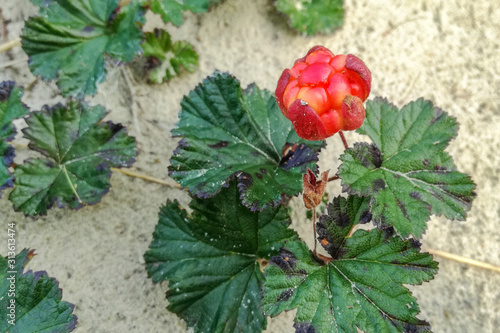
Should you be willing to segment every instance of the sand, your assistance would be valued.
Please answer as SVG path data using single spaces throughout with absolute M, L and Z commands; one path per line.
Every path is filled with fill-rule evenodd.
M 273 90 L 282 70 L 316 44 L 324 45 L 336 53 L 352 53 L 362 58 L 372 71 L 373 79 L 371 98 L 382 95 L 400 107 L 419 97 L 429 99 L 460 121 L 460 133 L 447 150 L 454 158 L 458 169 L 471 175 L 477 185 L 477 197 L 465 223 L 432 216 L 422 242 L 424 247 L 442 250 L 500 266 L 500 158 L 498 152 L 500 148 L 500 60 L 498 55 L 500 39 L 500 6 L 494 1 L 481 0 L 345 1 L 345 22 L 343 28 L 332 35 L 306 38 L 292 32 L 269 0 L 227 0 L 208 13 L 200 15 L 185 14 L 185 24 L 178 28 L 163 24 L 157 15 L 147 15 L 146 30 L 165 26 L 175 40 L 187 40 L 194 45 L 200 56 L 200 69 L 193 74 L 187 74 L 160 85 L 147 85 L 143 78 L 132 75 L 128 86 L 122 69 L 111 63 L 106 83 L 99 86 L 99 93 L 87 101 L 104 105 L 111 112 L 106 118 L 127 125 L 138 140 L 140 149 L 134 170 L 166 180 L 170 155 L 178 142 L 169 133 L 176 123 L 180 99 L 216 69 L 228 71 L 241 80 L 243 87 L 255 81 L 261 88 Z M 17 223 L 19 249 L 25 247 L 35 249 L 38 254 L 29 265 L 29 269 L 44 270 L 60 281 L 64 299 L 75 304 L 79 323 L 75 332 L 185 332 L 186 323 L 165 309 L 167 302 L 164 296 L 169 284 L 154 285 L 146 276 L 143 255 L 151 241 L 159 207 L 169 199 L 179 199 L 184 206 L 190 201 L 185 192 L 116 173 L 111 178 L 112 189 L 99 204 L 76 211 L 54 208 L 44 217 L 32 219 L 15 212 L 7 198 L 9 191 L 4 191 L 0 200 L 0 221 L 5 235 L 7 222 Z M 500 274 L 436 257 L 440 264 L 439 273 L 433 281 L 411 289 L 418 300 L 422 310 L 420 317 L 429 321 L 435 332 L 497 332 L 500 325 Z M 62 101 L 54 84 L 36 80 L 27 67 L 26 56 L 20 47 L 0 54 L 0 80 L 15 80 L 21 85 L 32 87 L 25 92 L 24 101 L 33 110 Z M 28 0 L 0 0 L 4 30 L 0 30 L 1 43 L 18 38 L 25 19 L 37 12 Z M 339 136 L 328 139 L 328 147 L 321 155 L 321 169 L 336 170 L 342 147 Z M 292 311 L 269 321 L 267 332 L 292 332 L 293 315 Z M 310 244 L 309 225 L 304 222 L 300 198 L 291 201 L 294 208 L 293 224 Z M 20 139 L 15 163 L 34 155 L 21 146 L 27 141 Z M 339 183 L 330 183 L 327 190 L 333 196 L 340 193 Z M 350 143 L 361 138 L 353 133 L 345 133 Z M 1 254 L 5 252 L 6 236 L 0 236 Z M 133 101 L 137 120 L 131 114 Z

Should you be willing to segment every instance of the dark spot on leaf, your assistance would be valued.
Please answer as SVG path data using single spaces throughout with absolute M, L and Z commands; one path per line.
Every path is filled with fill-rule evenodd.
M 280 254 L 281 255 L 272 257 L 271 261 L 270 262 L 275 265 L 279 267 L 280 269 L 286 273 L 290 273 L 294 272 L 296 267 L 297 261 L 297 259 L 294 254 L 290 251 L 284 248 L 280 248 Z
M 253 185 L 253 179 L 251 175 L 247 173 L 243 172 L 238 176 L 238 187 L 240 194 L 244 195 L 243 194 L 247 191 L 246 190 Z
M 410 247 L 415 248 L 420 248 L 422 244 L 421 242 L 415 239 L 411 238 L 410 237 L 409 242 Z
M 421 196 L 419 192 L 413 191 L 409 194 L 411 198 L 419 200 L 420 198 L 421 200 Z
M 259 179 L 263 179 L 263 178 L 262 174 L 257 172 L 256 174 L 255 172 L 255 176 Z
M 261 168 L 260 170 L 262 174 L 266 175 L 267 174 L 267 170 L 265 168 Z
M 146 71 L 150 71 L 161 66 L 162 62 L 159 58 L 152 56 L 147 56 L 146 59 L 144 66 L 144 68 Z
M 315 330 L 313 326 L 309 323 L 297 323 L 293 325 L 296 330 L 295 333 L 315 333 Z
M 382 230 L 384 237 L 385 241 L 386 240 L 394 236 L 395 234 L 395 229 L 392 227 L 385 227 L 387 228 L 383 228 Z
M 407 211 L 406 206 L 404 202 L 397 198 L 396 197 L 396 202 L 399 208 L 404 216 L 407 220 L 410 220 L 410 218 Z
M 301 171 L 304 173 L 309 163 L 317 161 L 318 157 L 318 151 L 309 147 L 305 144 L 301 144 L 293 149 L 289 149 L 286 153 L 282 158 L 280 162 L 280 167 L 286 170 L 296 167 L 301 167 Z
M 218 149 L 222 148 L 227 147 L 228 143 L 227 141 L 221 141 L 215 144 L 207 145 L 211 148 Z
M 380 191 L 385 189 L 386 185 L 385 181 L 384 180 L 379 178 L 380 179 L 375 179 L 373 182 L 373 190 L 376 194 L 377 193 Z
M 2 102 L 7 101 L 10 96 L 11 92 L 15 86 L 15 82 L 13 81 L 5 81 L 0 83 L 0 102 Z
M 424 166 L 425 166 L 429 165 L 430 161 L 429 159 L 426 159 L 422 162 Z
M 434 168 L 435 171 L 446 171 L 447 169 L 447 167 L 443 166 L 435 165 Z
M 372 213 L 368 210 L 364 211 L 363 211 L 360 216 L 360 220 L 359 223 L 361 224 L 365 224 L 371 221 L 372 217 Z
M 285 302 L 289 300 L 293 295 L 294 293 L 294 289 L 288 289 L 284 291 L 277 297 L 277 302 Z
M 83 32 L 92 32 L 96 29 L 94 27 L 90 26 L 86 26 L 85 28 L 84 26 Z

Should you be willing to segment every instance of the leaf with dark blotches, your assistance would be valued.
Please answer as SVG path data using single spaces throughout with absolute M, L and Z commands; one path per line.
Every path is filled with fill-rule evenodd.
M 27 19 L 21 36 L 23 50 L 29 55 L 29 67 L 34 75 L 39 75 L 46 80 L 52 80 L 57 79 L 57 84 L 63 95 L 81 97 L 85 95 L 95 95 L 97 91 L 97 85 L 105 79 L 106 75 L 105 61 L 107 56 L 118 62 L 129 62 L 138 54 L 142 52 L 140 45 L 143 37 L 141 28 L 145 21 L 141 1 L 132 1 L 127 6 L 121 7 L 118 0 L 80 0 L 66 1 L 36 1 L 35 4 L 40 7 L 39 15 Z
M 381 227 L 393 226 L 398 234 L 405 238 L 411 235 L 418 238 L 422 236 L 431 213 L 445 216 L 451 219 L 464 219 L 474 197 L 475 185 L 468 175 L 458 172 L 451 158 L 444 150 L 452 138 L 456 137 L 458 126 L 456 120 L 433 106 L 431 102 L 420 99 L 410 103 L 399 110 L 384 99 L 378 98 L 367 103 L 365 122 L 358 131 L 369 136 L 375 144 L 360 143 L 349 149 L 341 156 L 342 164 L 338 170 L 344 190 L 351 194 L 372 197 L 371 206 L 374 222 Z
M 209 7 L 218 3 L 223 0 L 185 0 L 181 1 L 171 0 L 151 0 L 151 10 L 155 13 L 159 14 L 162 18 L 165 23 L 172 22 L 176 26 L 180 26 L 183 22 L 183 12 L 188 10 L 194 13 L 203 13 L 207 11 Z
M 180 73 L 184 69 L 193 72 L 198 68 L 198 55 L 191 44 L 185 41 L 178 41 L 173 43 L 169 34 L 166 30 L 155 29 L 154 32 L 149 32 L 145 33 L 145 42 L 141 45 L 144 51 L 143 55 L 146 59 L 145 67 L 149 75 L 150 80 L 156 83 L 161 83 L 169 80 Z
M 369 198 L 365 198 L 356 196 L 349 196 L 347 199 L 342 197 L 337 197 L 328 205 L 326 214 L 319 217 L 319 221 L 316 225 L 317 238 L 319 242 L 331 256 L 335 259 L 344 255 L 347 250 L 345 247 L 346 240 L 354 225 L 368 223 L 371 219 L 371 214 L 369 208 Z
M 154 282 L 169 281 L 169 289 L 167 296 L 169 303 L 168 309 L 183 318 L 195 332 L 259 332 L 266 328 L 266 319 L 260 307 L 263 276 L 259 264 L 263 259 L 269 260 L 271 256 L 277 254 L 284 241 L 297 239 L 296 233 L 288 227 L 289 217 L 286 208 L 281 205 L 277 208 L 268 207 L 261 212 L 252 212 L 242 205 L 235 181 L 213 198 L 205 199 L 192 199 L 190 206 L 192 213 L 188 214 L 176 201 L 167 203 L 161 210 L 150 248 L 145 254 L 146 268 Z
M 430 332 L 430 324 L 416 317 L 420 311 L 416 300 L 403 284 L 418 285 L 433 278 L 437 271 L 437 262 L 433 261 L 430 254 L 420 252 L 420 244 L 412 239 L 404 241 L 388 229 L 383 231 L 376 229 L 370 231 L 358 230 L 350 238 L 341 227 L 333 238 L 340 238 L 340 233 L 344 233 L 343 252 L 337 252 L 337 257 L 325 264 L 312 254 L 305 243 L 297 241 L 287 242 L 280 251 L 280 255 L 272 258 L 269 267 L 265 269 L 264 296 L 262 307 L 266 315 L 275 316 L 282 312 L 297 309 L 294 328 L 299 332 L 327 333 L 332 332 L 356 333 L 360 330 L 367 333 L 394 332 Z M 354 202 L 342 200 L 338 202 L 349 216 L 355 213 Z
M 23 130 L 24 136 L 30 140 L 29 147 L 39 152 L 47 158 L 29 159 L 15 169 L 15 188 L 9 197 L 16 210 L 22 211 L 27 215 L 44 214 L 55 202 L 60 207 L 80 208 L 84 204 L 96 204 L 109 189 L 110 167 L 128 167 L 132 165 L 136 157 L 135 139 L 129 136 L 123 125 L 110 122 L 101 122 L 107 111 L 101 106 L 90 106 L 78 101 L 69 101 L 66 106 L 59 104 L 52 107 L 44 107 L 41 111 L 31 113 L 26 120 L 28 127 Z
M 15 155 L 14 152 L 14 148 L 7 143 L 15 138 L 16 130 L 12 120 L 17 118 L 21 118 L 29 112 L 27 107 L 20 101 L 23 94 L 23 88 L 15 85 L 17 84 L 12 81 L 5 81 L 0 83 L 0 198 L 2 190 L 13 186 L 13 176 L 8 169 L 12 163 Z
M 177 126 L 172 133 L 183 138 L 174 152 L 169 169 L 169 175 L 198 197 L 211 197 L 227 185 L 231 177 L 238 177 L 238 187 L 244 204 L 254 210 L 261 210 L 268 205 L 277 206 L 285 196 L 295 196 L 302 190 L 302 176 L 308 168 L 315 169 L 319 149 L 324 145 L 323 141 L 306 141 L 298 137 L 291 124 L 282 114 L 273 96 L 269 92 L 252 85 L 243 91 L 238 80 L 229 74 L 217 72 L 205 80 L 185 97 L 181 103 L 182 108 Z
M 277 0 L 276 5 L 277 9 L 288 17 L 289 25 L 294 29 L 301 33 L 308 35 L 314 35 L 319 33 L 326 34 L 330 33 L 342 26 L 344 14 L 343 0 Z
M 24 266 L 35 256 L 34 251 L 24 250 L 16 256 L 0 257 L 0 318 L 0 332 L 18 333 L 39 332 L 58 332 L 62 333 L 74 331 L 78 319 L 73 313 L 74 305 L 62 300 L 62 291 L 58 286 L 58 281 L 54 278 L 49 277 L 45 271 L 34 272 L 30 271 L 24 272 Z

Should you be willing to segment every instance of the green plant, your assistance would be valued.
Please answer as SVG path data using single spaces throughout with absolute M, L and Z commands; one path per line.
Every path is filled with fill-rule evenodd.
M 457 171 L 451 157 L 443 150 L 457 133 L 456 120 L 423 99 L 411 102 L 400 110 L 381 97 L 368 101 L 357 131 L 371 139 L 372 143 L 356 143 L 349 148 L 340 130 L 346 150 L 340 157 L 342 163 L 335 176 L 329 178 L 326 171 L 316 180 L 318 151 L 324 146 L 324 141 L 304 141 L 297 136 L 285 116 L 292 112 L 288 106 L 298 102 L 311 113 L 340 112 L 353 93 L 360 109 L 370 90 L 369 72 L 359 59 L 352 56 L 354 70 L 343 55 L 341 72 L 353 77 L 353 87 L 334 79 L 341 87 L 331 87 L 331 91 L 342 91 L 338 100 L 301 98 L 300 90 L 287 97 L 287 85 L 294 80 L 303 85 L 318 85 L 316 78 L 324 76 L 324 66 L 312 66 L 299 59 L 291 72 L 285 71 L 278 83 L 277 98 L 253 85 L 244 90 L 230 74 L 217 72 L 206 79 L 182 100 L 178 126 L 172 132 L 182 138 L 171 160 L 170 175 L 192 194 L 190 215 L 175 201 L 169 201 L 162 209 L 149 251 L 145 255 L 148 273 L 154 282 L 169 280 L 169 310 L 180 315 L 195 332 L 258 332 L 266 327 L 266 317 L 297 308 L 294 328 L 300 332 L 430 332 L 430 324 L 416 317 L 420 311 L 416 300 L 404 285 L 417 285 L 432 279 L 437 271 L 437 264 L 428 253 L 421 252 L 419 241 L 432 212 L 453 219 L 464 219 L 474 197 L 474 184 L 468 176 Z M 310 250 L 289 226 L 290 218 L 285 208 L 289 197 L 300 194 L 303 187 L 305 207 L 313 209 L 314 238 L 325 251 Z M 326 182 L 339 180 L 347 197 L 335 197 L 316 223 L 316 207 L 321 204 Z M 309 117 L 291 120 L 298 133 L 306 126 L 311 132 L 302 131 L 303 137 L 317 139 Z M 317 57 L 319 62 L 330 63 L 335 57 L 323 47 L 315 47 L 306 55 Z M 371 230 L 358 230 L 357 225 L 373 222 Z

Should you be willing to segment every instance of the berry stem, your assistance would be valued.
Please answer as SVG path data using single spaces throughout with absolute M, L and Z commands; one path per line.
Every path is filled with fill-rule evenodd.
M 340 131 L 338 132 L 341 138 L 344 145 L 345 149 L 348 149 L 349 147 L 344 135 L 342 131 Z
M 341 178 L 337 175 L 335 175 L 329 178 L 328 178 L 327 182 L 328 180 L 328 182 L 333 181 Z

